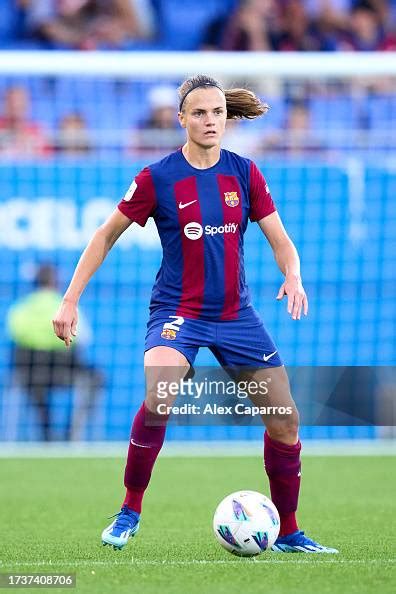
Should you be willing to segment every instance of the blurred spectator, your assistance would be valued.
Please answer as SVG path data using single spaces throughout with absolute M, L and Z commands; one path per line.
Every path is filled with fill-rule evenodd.
M 30 96 L 28 91 L 24 87 L 16 86 L 12 86 L 7 89 L 4 96 L 4 100 L 3 115 L 0 116 L 0 157 L 17 158 L 24 158 L 41 157 L 49 155 L 51 151 L 46 135 L 40 125 L 29 118 L 30 112 Z
M 376 9 L 374 2 L 359 2 L 353 7 L 351 11 L 347 30 L 339 44 L 338 49 L 342 50 L 365 51 L 396 51 L 396 37 L 394 33 L 387 33 L 381 21 L 381 12 Z
M 177 120 L 175 116 L 175 109 L 177 101 L 177 91 L 173 87 L 167 86 L 158 86 L 151 89 L 148 96 L 148 100 L 150 112 L 149 116 L 144 125 L 145 128 L 152 129 L 162 129 L 164 130 L 176 128 Z
M 280 51 L 331 51 L 336 49 L 336 32 L 332 30 L 321 30 L 316 21 L 310 19 L 303 0 L 286 0 L 282 5 L 280 10 L 279 25 L 279 30 L 274 35 L 274 49 Z
M 385 31 L 387 30 L 395 32 L 396 25 L 395 21 L 396 15 L 396 0 L 366 0 L 368 4 L 369 4 L 375 9 L 382 27 Z
M 129 43 L 146 37 L 148 33 L 138 16 L 135 7 L 135 0 L 27 0 L 26 15 L 27 26 L 30 30 L 31 35 L 47 43 L 50 47 L 59 48 L 89 49 L 122 48 Z M 139 0 L 140 5 L 143 0 Z
M 277 9 L 276 4 L 274 0 L 243 0 L 235 13 L 231 15 L 224 29 L 220 44 L 220 48 L 224 50 L 235 51 L 265 51 L 273 49 L 273 41 L 272 36 L 275 27 L 276 29 Z M 221 25 L 218 20 L 215 26 L 220 27 Z
M 9 334 L 15 346 L 14 353 L 14 367 L 15 381 L 27 394 L 37 411 L 42 437 L 46 441 L 53 439 L 51 428 L 50 401 L 51 392 L 58 387 L 73 387 L 78 398 L 73 407 L 66 425 L 66 439 L 77 439 L 82 437 L 81 432 L 88 415 L 91 411 L 103 382 L 102 373 L 82 361 L 76 346 L 66 349 L 63 342 L 54 335 L 51 320 L 62 299 L 62 294 L 57 290 L 56 269 L 50 265 L 41 265 L 38 270 L 35 280 L 36 289 L 10 308 L 7 317 L 7 323 Z M 80 316 L 79 329 L 84 332 L 84 322 Z
M 239 51 L 322 51 L 335 49 L 334 31 L 321 30 L 315 21 L 311 19 L 302 0 L 285 0 L 281 3 L 274 0 L 244 0 L 237 11 L 230 19 L 224 30 L 221 43 L 221 49 Z
M 338 29 L 346 26 L 347 16 L 353 4 L 353 0 L 305 0 L 304 4 L 307 13 L 308 13 L 310 20 L 317 22 L 325 22 L 328 27 L 334 31 Z
M 56 139 L 55 148 L 58 154 L 65 156 L 77 157 L 90 154 L 93 149 L 93 144 L 88 131 L 86 123 L 82 116 L 77 113 L 70 113 L 61 119 L 58 132 Z
M 315 135 L 311 126 L 309 107 L 302 101 L 294 101 L 289 107 L 284 125 L 281 130 L 267 137 L 262 147 L 263 152 L 270 153 L 281 153 L 284 155 L 296 157 L 309 155 L 314 156 L 316 152 L 323 152 L 324 148 L 321 142 Z
M 149 113 L 148 117 L 142 124 L 140 128 L 133 136 L 133 148 L 140 154 L 150 153 L 151 155 L 160 154 L 174 150 L 178 148 L 184 143 L 185 139 L 183 131 L 180 127 L 178 120 L 176 116 L 177 110 L 177 90 L 170 86 L 158 86 L 152 88 L 148 96 Z

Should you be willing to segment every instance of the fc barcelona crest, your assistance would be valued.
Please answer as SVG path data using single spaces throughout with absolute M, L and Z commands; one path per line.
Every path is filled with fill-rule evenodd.
M 164 328 L 161 334 L 161 337 L 168 340 L 172 340 L 176 339 L 176 333 L 174 330 L 167 328 L 165 330 Z
M 225 202 L 228 206 L 232 207 L 236 207 L 239 203 L 239 198 L 237 192 L 225 192 L 224 194 Z

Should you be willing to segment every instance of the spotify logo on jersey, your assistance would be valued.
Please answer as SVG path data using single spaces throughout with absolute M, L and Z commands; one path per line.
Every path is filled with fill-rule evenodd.
M 184 233 L 186 237 L 192 240 L 196 240 L 200 238 L 203 234 L 203 230 L 202 226 L 198 223 L 194 222 L 189 222 L 184 228 Z
M 198 222 L 192 222 L 187 224 L 184 228 L 184 233 L 186 237 L 192 240 L 196 240 L 202 237 L 203 233 L 207 235 L 212 237 L 218 234 L 222 235 L 231 233 L 235 234 L 237 231 L 239 226 L 238 223 L 229 223 L 220 226 L 216 226 L 206 225 L 204 229 Z

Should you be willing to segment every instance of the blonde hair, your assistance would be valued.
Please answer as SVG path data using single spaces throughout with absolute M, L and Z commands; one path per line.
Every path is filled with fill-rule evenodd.
M 211 77 L 204 75 L 198 75 L 184 81 L 178 90 L 179 98 L 179 111 L 183 111 L 183 105 L 185 100 L 189 93 L 198 88 L 205 88 L 216 87 L 225 94 L 227 113 L 227 119 L 254 119 L 265 114 L 268 111 L 269 107 L 266 103 L 262 103 L 260 99 L 250 90 L 243 88 L 224 89 L 220 83 Z

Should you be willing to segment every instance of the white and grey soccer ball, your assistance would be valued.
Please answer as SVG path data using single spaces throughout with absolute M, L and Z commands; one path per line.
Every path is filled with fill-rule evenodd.
M 271 548 L 278 536 L 280 527 L 279 513 L 271 500 L 263 494 L 253 491 L 246 490 L 233 493 L 224 498 L 217 507 L 213 520 L 213 528 L 217 540 L 226 550 L 238 556 L 248 557 L 258 555 Z

